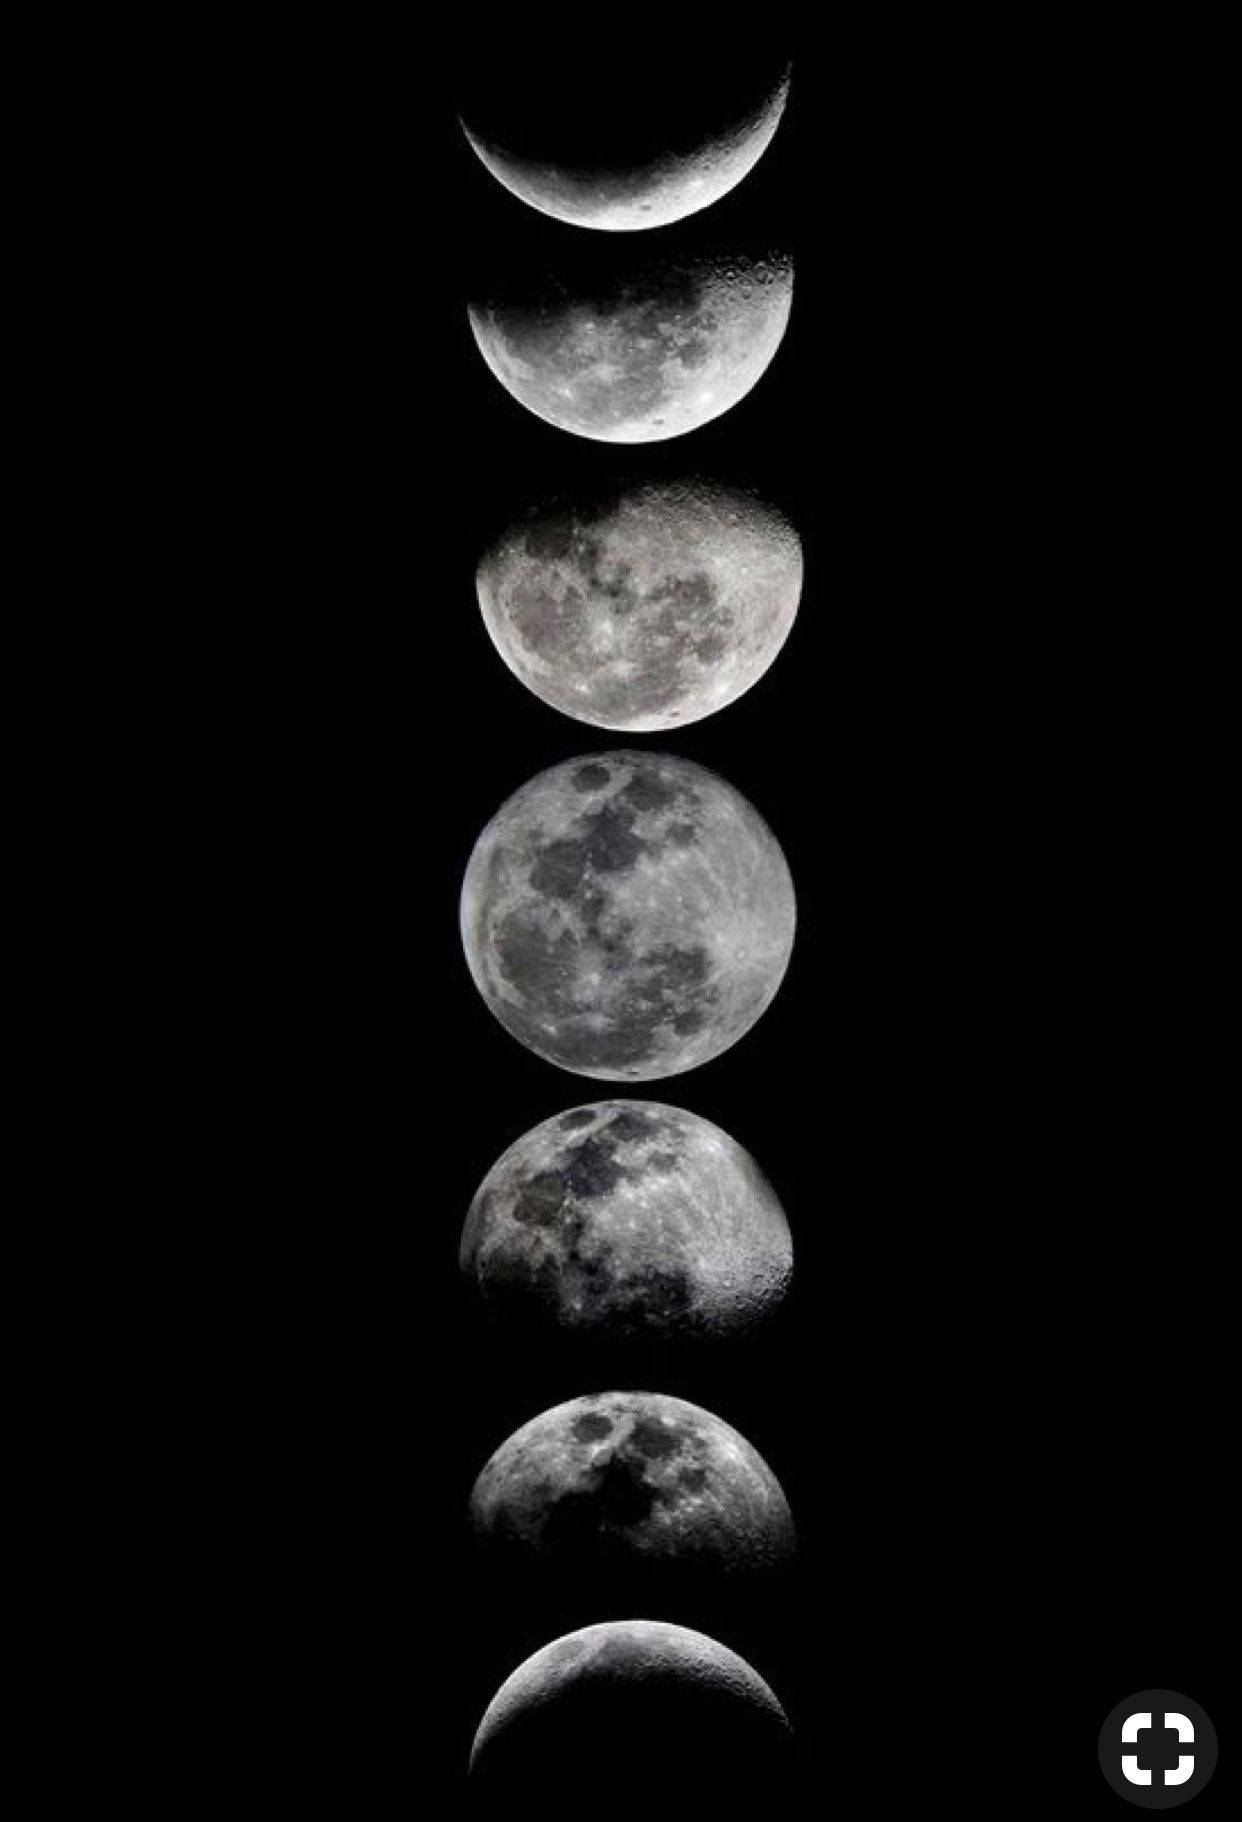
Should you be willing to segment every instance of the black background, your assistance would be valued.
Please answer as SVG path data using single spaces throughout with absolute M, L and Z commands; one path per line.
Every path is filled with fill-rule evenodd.
M 710 1066 L 649 1090 L 720 1123 L 761 1161 L 789 1214 L 798 1262 L 793 1300 L 764 1341 L 665 1382 L 741 1428 L 783 1481 L 801 1534 L 797 1575 L 767 1611 L 698 1616 L 770 1681 L 799 1731 L 808 1804 L 948 1795 L 964 1813 L 1109 1811 L 1094 1754 L 1101 1720 L 1130 1688 L 1181 1688 L 1211 1712 L 1226 1750 L 1202 1815 L 1225 1799 L 1230 1727 L 1220 1691 L 1219 1086 L 1212 1007 L 1219 724 L 1203 683 L 1209 621 L 1170 399 L 1195 377 L 1178 301 L 1197 250 L 1187 179 L 1211 153 L 1209 124 L 1178 111 L 1195 66 L 1189 48 L 1015 29 L 1008 42 L 896 24 L 844 24 L 800 49 L 787 119 L 758 169 L 720 209 L 759 210 L 788 233 L 797 258 L 793 318 L 772 367 L 736 410 L 687 438 L 622 453 L 629 469 L 694 467 L 766 492 L 800 528 L 807 578 L 796 629 L 770 673 L 735 706 L 663 743 L 720 771 L 760 809 L 784 846 L 799 897 L 799 934 L 785 986 L 753 1032 Z M 270 1213 L 248 1256 L 272 1357 L 257 1402 L 254 1474 L 276 1490 L 278 1518 L 239 1494 L 253 1536 L 245 1653 L 296 1689 L 284 1762 L 387 1813 L 431 1780 L 452 1814 L 474 1726 L 499 1681 L 552 1631 L 478 1583 L 464 1512 L 474 1474 L 517 1422 L 589 1387 L 557 1358 L 497 1358 L 456 1281 L 460 1222 L 485 1170 L 529 1126 L 600 1091 L 524 1052 L 472 989 L 457 937 L 457 891 L 473 841 L 503 799 L 543 766 L 614 742 L 527 695 L 491 648 L 472 593 L 482 543 L 541 489 L 617 459 L 533 418 L 496 383 L 473 346 L 464 295 L 481 244 L 521 256 L 528 212 L 486 177 L 456 128 L 451 49 L 402 64 L 379 33 L 281 66 L 283 100 L 241 231 L 254 243 L 221 290 L 246 323 L 245 472 L 216 479 L 221 518 L 262 522 L 266 561 L 245 580 L 263 614 L 238 620 L 241 681 L 217 732 L 224 752 L 251 709 L 248 811 L 218 919 L 245 923 L 249 978 L 238 1065 L 211 1105 L 222 1128 L 260 1132 L 271 1161 L 247 1185 Z M 607 1593 L 590 1589 L 569 1624 L 605 1616 Z
M 622 453 L 565 436 L 517 406 L 484 368 L 458 306 L 449 343 L 460 488 L 446 541 L 437 669 L 468 704 L 473 736 L 445 779 L 452 865 L 442 870 L 444 1025 L 470 1114 L 452 1119 L 457 1163 L 425 1268 L 449 1301 L 457 1218 L 494 1156 L 535 1121 L 602 1092 L 528 1055 L 496 1025 L 469 983 L 451 928 L 456 889 L 473 839 L 504 796 L 545 765 L 618 740 L 558 716 L 524 691 L 493 652 L 471 597 L 472 566 L 486 538 L 543 488 L 621 463 L 642 473 L 690 466 L 758 488 L 788 511 L 803 537 L 807 579 L 796 629 L 771 672 L 741 702 L 663 743 L 729 777 L 778 832 L 798 889 L 800 934 L 782 993 L 748 1038 L 706 1068 L 648 1089 L 718 1121 L 764 1163 L 796 1236 L 796 1295 L 768 1337 L 697 1366 L 646 1359 L 629 1381 L 694 1397 L 743 1430 L 778 1473 L 800 1525 L 801 1559 L 793 1584 L 757 1611 L 723 1598 L 717 1613 L 678 1613 L 746 1653 L 788 1706 L 810 1785 L 873 1780 L 855 1754 L 896 1730 L 881 1764 L 917 1788 L 924 1755 L 950 1777 L 954 1753 L 1031 1758 L 1050 1796 L 1089 1796 L 1099 1720 L 1149 1670 L 1212 1706 L 1212 1339 L 1199 1249 L 1212 1199 L 1193 1137 L 1199 1106 L 1176 1036 L 1160 908 L 1177 864 L 1159 692 L 1176 688 L 1180 652 L 1161 606 L 1159 526 L 1138 534 L 1142 493 L 1123 431 L 1136 406 L 1126 293 L 1157 209 L 1140 142 L 1122 177 L 1104 183 L 1092 157 L 1127 130 L 1124 101 L 1111 128 L 1079 117 L 1074 90 L 1032 112 L 1019 148 L 1002 86 L 986 108 L 905 111 L 880 62 L 847 72 L 821 50 L 803 55 L 787 117 L 767 156 L 715 214 L 722 233 L 769 221 L 794 244 L 797 271 L 791 327 L 767 375 L 733 411 L 690 437 Z M 558 1357 L 512 1359 L 487 1344 L 464 1306 L 453 1311 L 453 1466 L 436 1492 L 455 1516 L 487 1454 L 528 1415 L 601 1382 Z M 490 1594 L 456 1651 L 451 1748 L 462 1755 L 483 1706 L 509 1669 L 551 1635 L 550 1619 Z M 532 221 L 446 128 L 464 272 L 479 238 L 499 263 L 531 257 Z M 583 1590 L 554 1630 L 617 1612 L 602 1588 Z M 476 1573 L 463 1525 L 455 1562 L 465 1591 Z M 1149 642 L 1163 620 L 1168 669 L 1160 679 Z

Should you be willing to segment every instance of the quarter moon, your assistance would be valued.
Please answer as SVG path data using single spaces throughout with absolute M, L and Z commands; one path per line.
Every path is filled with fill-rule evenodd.
M 477 568 L 477 594 L 485 625 L 498 652 L 515 676 L 542 700 L 574 719 L 611 730 L 645 732 L 696 722 L 737 700 L 770 668 L 792 628 L 801 593 L 803 568 L 799 537 L 785 515 L 756 496 L 695 475 L 671 481 L 634 483 L 588 499 L 563 501 L 533 510 L 505 529 L 484 554 Z
M 588 256 L 566 247 L 520 271 L 507 267 L 471 297 L 468 316 L 481 356 L 502 386 L 526 408 L 548 423 L 582 437 L 615 444 L 647 443 L 683 435 L 726 413 L 753 389 L 777 352 L 789 320 L 793 289 L 793 262 L 782 250 L 721 247 L 698 238 L 670 243 L 665 229 L 642 243 Z
M 598 129 L 586 147 L 570 120 L 556 133 L 556 107 L 542 109 L 544 141 L 533 147 L 507 142 L 504 125 L 494 128 L 462 118 L 463 132 L 480 160 L 496 180 L 533 209 L 576 226 L 609 231 L 643 230 L 670 224 L 717 202 L 746 176 L 768 147 L 781 121 L 789 89 L 790 69 L 787 63 L 777 71 L 761 66 L 752 80 L 715 119 L 702 122 L 702 137 L 691 143 L 673 127 L 675 115 L 650 124 L 643 140 L 622 147 L 611 150 Z M 645 98 L 641 86 L 630 96 L 626 119 L 642 123 Z M 687 113 L 683 91 L 681 113 Z
M 648 1392 L 608 1392 L 581 1397 L 549 1409 L 522 1426 L 495 1452 L 478 1476 L 470 1500 L 476 1536 L 493 1550 L 581 1577 L 648 1564 L 656 1571 L 675 1565 L 679 1578 L 763 1573 L 790 1559 L 794 1548 L 793 1521 L 783 1491 L 768 1465 L 740 1433 L 712 1413 L 679 1398 Z
M 503 804 L 476 841 L 463 881 L 459 925 L 468 968 L 486 1004 L 509 1033 L 542 1057 L 572 1072 L 604 1080 L 648 1080 L 689 1071 L 730 1048 L 754 1025 L 776 994 L 792 952 L 796 914 L 792 878 L 776 838 L 753 806 L 719 776 L 688 760 L 651 752 L 620 750 L 571 759 L 538 774 Z
M 559 1332 L 588 1337 L 723 1338 L 746 1333 L 780 1306 L 792 1277 L 793 1249 L 789 1226 L 774 1190 L 748 1152 L 715 1124 L 683 1109 L 649 1101 L 611 1100 L 571 1109 L 544 1121 L 510 1146 L 488 1172 L 471 1203 L 461 1237 L 460 1267 L 487 1308 L 533 1334 Z
M 539 1800 L 539 1814 L 581 1815 L 585 1794 L 605 1781 L 610 1804 L 641 1799 L 648 1814 L 671 1814 L 672 1799 L 736 1799 L 744 1793 L 779 1798 L 778 1780 L 787 1775 L 792 1734 L 786 1714 L 772 1689 L 742 1657 L 706 1634 L 662 1621 L 635 1619 L 592 1625 L 558 1638 L 530 1656 L 503 1683 L 482 1717 L 470 1754 L 471 1782 L 509 1805 L 525 1797 Z

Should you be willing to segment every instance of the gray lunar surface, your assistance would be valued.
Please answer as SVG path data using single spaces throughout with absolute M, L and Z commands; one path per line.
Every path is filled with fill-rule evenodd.
M 768 1569 L 788 1560 L 794 1549 L 794 1525 L 783 1491 L 767 1464 L 747 1440 L 719 1417 L 682 1399 L 648 1392 L 611 1392 L 582 1397 L 545 1411 L 515 1432 L 493 1455 L 477 1478 L 470 1503 L 475 1530 L 484 1540 L 538 1556 L 566 1559 L 587 1569 L 626 1559 L 730 1574 Z
M 775 356 L 788 324 L 793 296 L 793 263 L 783 252 L 649 251 L 606 274 L 577 275 L 571 264 L 533 290 L 507 291 L 501 283 L 469 301 L 469 319 L 481 355 L 496 378 L 527 409 L 558 428 L 586 438 L 617 444 L 647 443 L 683 435 L 726 413 L 750 392 Z
M 792 879 L 777 840 L 753 807 L 721 777 L 687 760 L 648 751 L 613 751 L 565 761 L 530 780 L 503 805 L 479 836 L 466 869 L 459 912 L 463 947 L 473 979 L 488 1006 L 512 1036 L 546 1059 L 576 1073 L 606 1080 L 650 1080 L 691 1070 L 735 1044 L 761 1016 L 781 984 L 792 950 L 796 914 Z
M 763 675 L 778 654 L 793 625 L 801 594 L 803 568 L 800 540 L 783 513 L 751 495 L 693 475 L 674 481 L 635 484 L 589 502 L 561 504 L 537 511 L 507 527 L 478 563 L 476 586 L 483 618 L 496 649 L 514 674 L 545 703 L 576 719 L 608 729 L 647 732 L 698 721 L 735 701 Z
M 791 1279 L 793 1256 L 789 1226 L 775 1192 L 751 1156 L 717 1125 L 683 1109 L 655 1102 L 612 1100 L 564 1111 L 528 1132 L 505 1151 L 482 1181 L 465 1220 L 460 1251 L 460 1266 L 486 1304 L 537 1329 L 620 1336 L 640 1334 L 669 1340 L 687 1336 L 722 1337 L 745 1332 L 780 1305 Z

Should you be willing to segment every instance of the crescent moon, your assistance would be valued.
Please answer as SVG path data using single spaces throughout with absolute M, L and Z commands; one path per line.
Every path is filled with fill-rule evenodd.
M 749 107 L 722 123 L 694 147 L 662 148 L 644 159 L 632 159 L 609 168 L 580 168 L 568 157 L 537 157 L 500 142 L 463 118 L 461 124 L 468 142 L 491 175 L 512 194 L 541 213 L 576 226 L 607 231 L 633 231 L 665 226 L 711 206 L 743 180 L 768 148 L 782 119 L 791 82 L 789 65 L 761 92 Z
M 530 1656 L 505 1680 L 483 1715 L 470 1754 L 471 1784 L 495 1793 L 509 1814 L 518 1799 L 537 1799 L 539 1814 L 577 1815 L 603 1780 L 611 1804 L 642 1797 L 645 1813 L 672 1814 L 671 1800 L 696 1799 L 692 1813 L 709 1814 L 703 1800 L 734 1802 L 743 1794 L 778 1800 L 788 1771 L 792 1729 L 774 1691 L 742 1657 L 706 1634 L 667 1622 L 638 1619 L 592 1625 L 558 1638 Z M 741 1813 L 731 1805 L 717 1813 Z

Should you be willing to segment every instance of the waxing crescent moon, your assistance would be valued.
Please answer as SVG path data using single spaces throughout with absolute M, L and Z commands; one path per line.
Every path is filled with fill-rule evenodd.
M 669 224 L 714 204 L 748 174 L 768 147 L 782 119 L 789 88 L 790 70 L 787 64 L 777 74 L 761 69 L 749 92 L 726 118 L 715 121 L 698 144 L 668 144 L 669 123 L 651 123 L 649 145 L 605 165 L 606 150 L 597 146 L 593 153 L 574 148 L 572 130 L 557 143 L 555 120 L 545 128 L 553 149 L 527 150 L 503 142 L 485 127 L 461 120 L 466 137 L 485 167 L 506 189 L 540 212 L 580 227 L 614 231 L 644 230 Z M 640 119 L 644 99 L 640 92 L 631 98 L 632 113 Z
M 799 536 L 783 514 L 756 496 L 695 475 L 671 481 L 644 481 L 534 509 L 500 533 L 480 561 L 475 582 L 484 622 L 498 652 L 515 675 L 544 702 L 575 719 L 612 730 L 648 732 L 697 721 L 738 700 L 772 665 L 793 625 L 801 594 L 803 567 Z
M 704 1803 L 725 1801 L 721 1814 L 740 1814 L 733 1805 L 743 1796 L 779 1801 L 788 1775 L 792 1734 L 786 1715 L 772 1689 L 742 1657 L 706 1634 L 662 1621 L 632 1619 L 589 1626 L 552 1641 L 524 1661 L 503 1684 L 485 1711 L 473 1743 L 469 1767 L 476 1794 L 486 1791 L 511 1814 L 519 1801 L 537 1802 L 539 1815 L 580 1815 L 596 1789 L 607 1793 L 606 1813 L 619 1813 L 613 1803 L 640 1801 L 644 1814 L 673 1814 L 672 1804 L 694 1800 L 694 1813 L 709 1815 Z
M 722 1338 L 747 1333 L 780 1306 L 792 1277 L 793 1251 L 789 1225 L 773 1189 L 750 1155 L 718 1126 L 684 1109 L 650 1101 L 610 1100 L 566 1110 L 526 1133 L 497 1160 L 476 1192 L 463 1227 L 460 1267 L 487 1308 L 534 1337 L 557 1332 L 583 1337 Z
M 774 835 L 748 801 L 714 773 L 687 760 L 645 751 L 611 751 L 566 761 L 536 776 L 504 803 L 476 841 L 463 882 L 459 927 L 471 976 L 490 1009 L 515 1038 L 548 1060 L 576 1073 L 607 1080 L 648 1080 L 691 1070 L 733 1046 L 763 1014 L 783 979 L 794 940 L 795 900 L 789 869 Z

